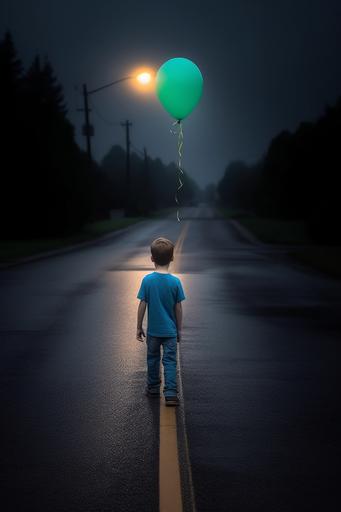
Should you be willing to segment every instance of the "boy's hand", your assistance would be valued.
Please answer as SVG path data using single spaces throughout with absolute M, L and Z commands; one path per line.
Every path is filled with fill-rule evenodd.
M 177 341 L 178 343 L 182 340 L 181 339 L 182 336 L 180 331 L 178 331 L 177 336 Z
M 142 342 L 144 341 L 142 337 L 143 335 L 145 338 L 145 333 L 142 327 L 141 328 L 137 328 L 136 337 L 137 340 Z

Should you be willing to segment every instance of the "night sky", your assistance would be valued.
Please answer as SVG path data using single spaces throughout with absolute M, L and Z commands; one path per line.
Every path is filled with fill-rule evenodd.
M 36 54 L 48 56 L 59 82 L 63 85 L 69 118 L 76 128 L 77 141 L 85 150 L 85 141 L 81 133 L 83 114 L 75 109 L 82 107 L 81 86 L 84 81 L 90 90 L 130 74 L 135 68 L 145 65 L 156 69 L 165 61 L 174 57 L 187 57 L 198 65 L 204 77 L 203 95 L 198 107 L 183 121 L 184 139 L 182 167 L 201 185 L 220 179 L 229 161 L 240 159 L 250 163 L 261 157 L 273 136 L 283 129 L 295 130 L 302 120 L 313 120 L 323 113 L 326 104 L 333 104 L 341 93 L 341 0 L 239 0 L 219 2 L 211 1 L 120 1 L 60 0 L 56 1 L 0 0 L 0 34 L 2 39 L 6 29 L 10 29 L 20 58 L 26 70 Z M 159 157 L 166 163 L 177 160 L 177 138 L 169 132 L 172 120 L 153 94 L 136 93 L 127 81 L 92 96 L 91 122 L 95 125 L 95 136 L 92 140 L 94 158 L 99 162 L 113 143 L 125 145 L 125 133 L 119 122 L 128 119 L 132 121 L 131 139 L 134 146 L 142 151 L 144 145 L 152 157 Z

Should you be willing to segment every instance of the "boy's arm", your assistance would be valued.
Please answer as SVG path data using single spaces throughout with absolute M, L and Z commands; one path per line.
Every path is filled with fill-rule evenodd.
M 145 335 L 142 325 L 145 312 L 147 303 L 145 302 L 146 301 L 140 300 L 137 313 L 137 328 L 136 339 L 142 342 L 144 341 L 142 337 L 142 336 L 146 336 Z
M 178 334 L 177 337 L 177 341 L 179 342 L 181 341 L 182 321 L 183 314 L 182 313 L 182 306 L 181 302 L 177 302 L 175 305 L 175 312 L 177 327 Z

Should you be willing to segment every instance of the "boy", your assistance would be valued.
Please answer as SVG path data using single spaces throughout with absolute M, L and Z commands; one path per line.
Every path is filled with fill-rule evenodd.
M 173 258 L 174 244 L 168 239 L 161 237 L 154 240 L 151 245 L 151 258 L 155 266 L 155 271 L 144 276 L 137 296 L 140 300 L 137 315 L 137 330 L 136 339 L 142 342 L 145 335 L 142 324 L 147 304 L 148 304 L 147 353 L 148 376 L 147 383 L 147 394 L 160 397 L 160 345 L 163 344 L 163 355 L 162 360 L 165 378 L 164 395 L 166 405 L 179 405 L 179 400 L 177 394 L 176 376 L 177 354 L 177 342 L 181 342 L 182 316 L 182 307 L 181 302 L 185 297 L 180 279 L 168 272 L 168 267 Z

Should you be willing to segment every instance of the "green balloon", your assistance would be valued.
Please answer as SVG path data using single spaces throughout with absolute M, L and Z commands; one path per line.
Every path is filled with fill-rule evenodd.
M 161 65 L 156 74 L 156 95 L 167 112 L 177 120 L 182 120 L 191 113 L 198 103 L 202 95 L 203 85 L 203 77 L 197 65 L 187 58 L 172 58 Z

